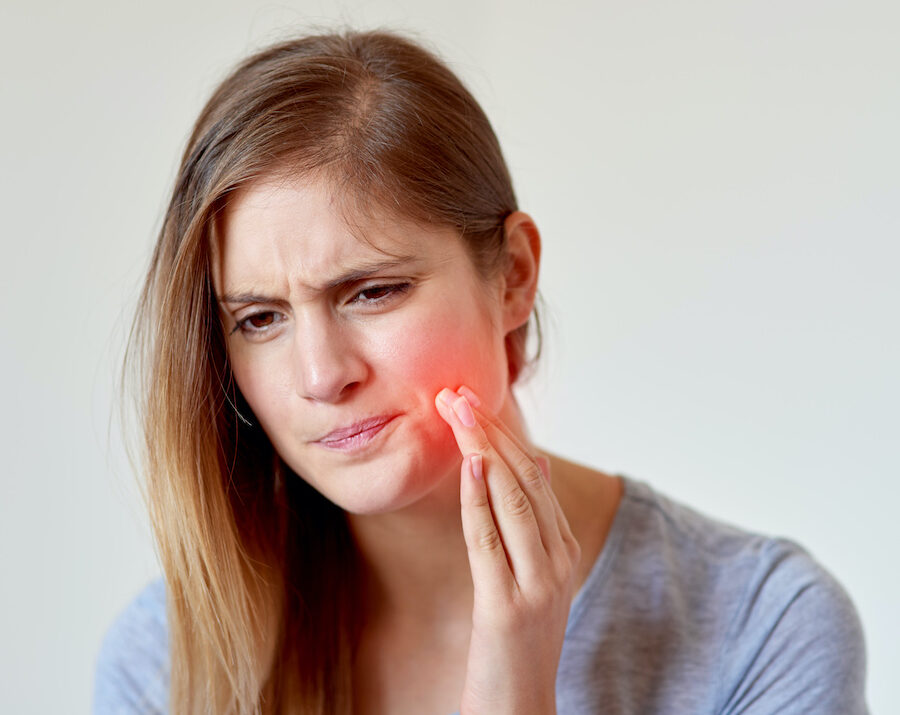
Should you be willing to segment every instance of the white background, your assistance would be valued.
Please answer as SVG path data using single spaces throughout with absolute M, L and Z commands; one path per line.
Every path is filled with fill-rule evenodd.
M 548 304 L 547 350 L 543 367 L 522 398 L 536 439 L 547 448 L 603 469 L 627 474 L 707 513 L 754 530 L 791 537 L 804 545 L 844 584 L 862 614 L 869 654 L 868 701 L 874 713 L 900 711 L 895 683 L 900 654 L 900 547 L 898 429 L 900 170 L 900 5 L 892 1 L 714 1 L 509 3 L 494 0 L 327 2 L 6 2 L 0 6 L 0 142 L 2 257 L 0 261 L 0 433 L 4 462 L 0 522 L 0 679 L 0 711 L 19 714 L 89 712 L 95 652 L 110 620 L 158 570 L 147 525 L 113 415 L 115 377 L 138 287 L 188 130 L 214 84 L 246 53 L 295 29 L 341 22 L 413 30 L 439 50 L 469 84 L 494 122 L 515 177 L 521 205 L 535 217 L 545 241 L 542 290 Z

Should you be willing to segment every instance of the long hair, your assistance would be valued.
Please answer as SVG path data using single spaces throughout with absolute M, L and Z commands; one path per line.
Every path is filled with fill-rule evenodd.
M 378 205 L 427 224 L 453 226 L 463 238 L 477 271 L 486 278 L 500 270 L 506 257 L 503 221 L 517 207 L 511 180 L 495 134 L 481 108 L 455 75 L 430 52 L 395 34 L 378 31 L 308 36 L 274 45 L 246 59 L 220 84 L 200 114 L 186 147 L 138 304 L 123 368 L 123 379 L 135 375 L 143 433 L 140 448 L 146 498 L 166 584 L 171 663 L 170 704 L 172 713 L 350 713 L 353 653 L 360 629 L 357 557 L 343 511 L 323 497 L 283 462 L 255 421 L 232 376 L 211 279 L 211 248 L 217 219 L 236 190 L 277 170 L 327 177 L 342 198 L 358 207 Z M 510 383 L 515 382 L 526 363 L 527 323 L 506 337 Z

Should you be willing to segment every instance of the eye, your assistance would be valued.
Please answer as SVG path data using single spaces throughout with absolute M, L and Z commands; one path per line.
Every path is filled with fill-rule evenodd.
M 238 321 L 232 333 L 240 330 L 246 334 L 258 334 L 266 332 L 279 322 L 275 318 L 277 314 L 272 311 L 265 311 L 252 314 Z
M 355 294 L 351 302 L 364 305 L 377 305 L 386 302 L 395 297 L 407 292 L 411 286 L 409 282 L 402 283 L 381 285 L 372 286 L 364 289 Z

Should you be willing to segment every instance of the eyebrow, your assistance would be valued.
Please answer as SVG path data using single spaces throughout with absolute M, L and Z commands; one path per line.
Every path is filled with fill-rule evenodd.
M 367 263 L 346 272 L 320 286 L 317 290 L 321 292 L 327 292 L 339 287 L 359 281 L 381 271 L 406 265 L 416 260 L 415 256 L 400 256 L 395 258 L 374 262 Z M 239 293 L 228 293 L 218 297 L 219 303 L 239 304 L 279 302 L 281 299 L 254 292 L 243 292 Z

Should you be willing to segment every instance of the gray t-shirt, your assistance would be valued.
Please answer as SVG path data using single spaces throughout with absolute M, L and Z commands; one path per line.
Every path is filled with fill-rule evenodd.
M 623 476 L 624 494 L 603 549 L 571 607 L 557 678 L 557 709 L 560 715 L 604 714 L 803 713 L 854 715 L 868 713 L 864 692 L 866 657 L 862 628 L 854 606 L 840 584 L 800 546 L 788 540 L 754 534 L 707 517 L 656 492 L 648 484 Z M 168 662 L 164 584 L 159 579 L 148 586 L 116 620 L 104 638 L 97 664 L 94 698 L 95 714 L 167 712 Z

